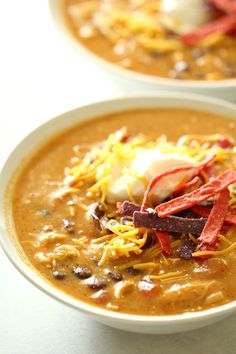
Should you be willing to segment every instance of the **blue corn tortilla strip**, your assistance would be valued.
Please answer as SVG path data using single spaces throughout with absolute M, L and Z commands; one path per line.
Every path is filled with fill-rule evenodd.
M 141 207 L 141 206 L 132 202 L 128 201 L 125 201 L 121 203 L 118 203 L 117 208 L 117 212 L 121 215 L 125 217 L 132 217 L 135 211 L 140 211 Z M 199 216 L 190 209 L 186 210 L 184 210 L 176 214 L 176 216 L 179 216 L 185 218 L 198 218 L 199 220 Z M 147 211 L 150 212 L 154 211 L 154 209 L 148 208 Z
M 196 247 L 196 244 L 191 240 L 187 237 L 184 237 L 181 241 L 179 246 L 177 250 L 177 252 L 180 258 L 187 260 L 191 259 L 192 258 L 192 254 L 194 251 Z
M 175 232 L 183 234 L 191 233 L 195 235 L 200 235 L 206 223 L 207 219 L 205 218 L 185 218 L 177 216 L 168 216 L 161 219 L 156 212 L 143 212 L 135 211 L 133 214 L 133 221 L 135 227 L 142 227 L 150 229 L 155 229 L 160 231 L 171 232 Z
M 207 220 L 206 218 L 200 218 L 194 213 L 190 210 L 187 210 L 175 216 L 173 215 L 163 218 L 159 218 L 156 212 L 152 210 L 145 212 L 140 212 L 140 206 L 129 201 L 125 201 L 119 205 L 118 211 L 121 215 L 130 217 L 133 216 L 134 225 L 136 226 L 159 230 L 174 233 L 181 234 L 185 234 L 190 232 L 196 235 L 200 235 L 204 227 Z
M 118 204 L 117 209 L 118 213 L 124 216 L 133 216 L 134 212 L 140 210 L 140 206 L 138 204 L 132 203 L 129 201 L 124 201 L 123 203 L 119 203 L 119 206 Z

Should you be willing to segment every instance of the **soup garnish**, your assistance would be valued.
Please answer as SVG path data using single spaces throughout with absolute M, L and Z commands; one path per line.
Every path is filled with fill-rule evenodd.
M 225 134 L 231 131 L 232 121 L 204 113 L 176 110 L 146 110 L 139 112 L 127 112 L 85 123 L 55 139 L 26 166 L 16 185 L 13 201 L 13 215 L 17 234 L 24 251 L 34 267 L 45 277 L 62 290 L 77 298 L 114 311 L 153 315 L 160 314 L 171 314 L 204 309 L 231 301 L 236 297 L 235 279 L 236 219 L 236 150 L 234 139 Z M 173 139 L 169 139 L 157 129 L 152 132 L 152 138 L 148 135 L 149 127 L 162 118 L 171 131 L 173 116 L 177 118 L 178 132 Z M 179 134 L 184 131 L 182 123 L 189 116 L 187 130 L 191 129 L 195 134 Z M 216 123 L 222 133 L 209 134 Z M 199 134 L 198 124 L 203 125 L 206 135 Z M 116 130 L 123 122 L 129 127 Z M 136 121 L 138 128 L 134 133 L 132 126 Z

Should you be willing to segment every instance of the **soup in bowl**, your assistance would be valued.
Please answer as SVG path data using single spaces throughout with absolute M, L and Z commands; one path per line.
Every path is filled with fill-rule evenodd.
M 236 294 L 235 282 L 236 242 L 236 203 L 235 194 L 236 172 L 235 125 L 236 111 L 235 106 L 221 101 L 189 95 L 168 94 L 125 98 L 90 105 L 60 116 L 38 128 L 19 145 L 9 158 L 1 174 L 2 206 L 1 216 L 3 227 L 2 243 L 4 250 L 19 270 L 38 286 L 58 299 L 74 307 L 85 311 L 106 323 L 119 328 L 147 333 L 167 333 L 196 328 L 205 325 L 234 311 Z
M 234 1 L 229 0 L 221 2 L 216 0 L 186 0 L 134 1 L 112 0 L 107 1 L 99 0 L 90 1 L 84 0 L 70 0 L 58 1 L 50 0 L 52 14 L 56 22 L 76 49 L 86 49 L 79 54 L 90 54 L 90 58 L 96 62 L 111 70 L 114 74 L 143 83 L 153 84 L 165 87 L 177 87 L 183 90 L 191 89 L 195 92 L 204 92 L 233 99 L 233 88 L 235 88 L 236 68 L 234 59 L 236 52 L 235 21 L 236 15 Z

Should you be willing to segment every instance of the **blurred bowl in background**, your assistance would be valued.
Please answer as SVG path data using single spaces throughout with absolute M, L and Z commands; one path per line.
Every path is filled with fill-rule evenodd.
M 121 83 L 131 85 L 138 90 L 176 90 L 179 92 L 190 92 L 222 98 L 233 101 L 236 101 L 236 79 L 228 79 L 211 81 L 195 80 L 179 80 L 148 75 L 133 71 L 124 69 L 117 65 L 103 59 L 96 55 L 91 51 L 88 50 L 74 35 L 68 25 L 67 20 L 63 11 L 63 0 L 49 0 L 49 4 L 51 15 L 61 35 L 70 47 L 72 47 L 77 54 L 87 58 L 91 63 L 101 67 L 110 73 L 111 77 L 115 80 L 121 81 Z

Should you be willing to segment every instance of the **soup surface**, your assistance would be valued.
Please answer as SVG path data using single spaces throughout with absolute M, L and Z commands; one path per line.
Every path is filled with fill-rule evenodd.
M 70 28 L 77 39 L 92 52 L 106 60 L 127 69 L 150 75 L 182 80 L 216 80 L 236 78 L 236 39 L 235 35 L 236 23 L 236 9 L 231 15 L 220 9 L 214 7 L 214 0 L 209 1 L 208 7 L 204 4 L 198 21 L 196 12 L 190 3 L 198 7 L 202 0 L 189 0 L 173 1 L 176 5 L 180 4 L 182 8 L 177 10 L 177 16 L 164 8 L 166 0 L 148 0 L 144 1 L 136 0 L 63 0 L 64 13 Z M 192 23 L 197 19 L 196 28 L 192 30 Z M 177 28 L 178 24 L 183 24 Z
M 235 121 L 206 113 L 180 109 L 152 109 L 117 113 L 83 123 L 55 138 L 36 154 L 24 168 L 15 185 L 12 204 L 14 224 L 17 236 L 24 253 L 34 268 L 52 284 L 73 297 L 110 310 L 127 313 L 150 315 L 166 315 L 205 309 L 235 300 L 236 296 L 236 238 L 234 209 L 236 205 L 234 183 L 236 179 L 236 154 L 233 140 L 236 136 Z M 192 203 L 184 206 L 178 201 L 187 195 Z M 196 193 L 191 199 L 189 193 Z

